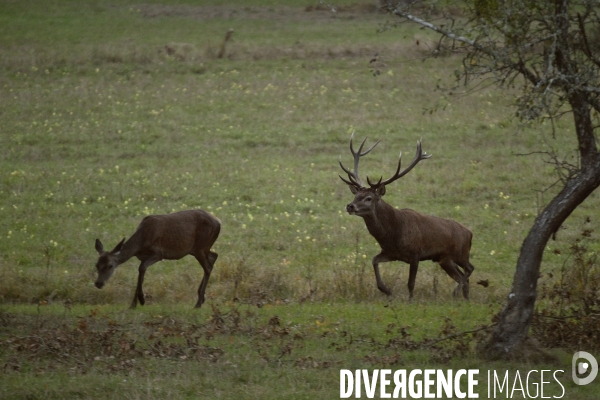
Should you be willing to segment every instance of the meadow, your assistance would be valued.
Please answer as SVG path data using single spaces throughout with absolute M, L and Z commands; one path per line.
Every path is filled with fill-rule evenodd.
M 378 32 L 390 18 L 374 9 L 371 2 L 338 1 L 336 14 L 319 2 L 287 1 L 220 2 L 0 1 L 0 271 L 0 366 L 0 398 L 292 398 L 339 397 L 339 368 L 445 368 L 533 369 L 534 364 L 483 363 L 474 356 L 474 346 L 485 330 L 433 344 L 437 339 L 489 325 L 508 295 L 521 243 L 538 211 L 558 189 L 556 172 L 543 154 L 553 148 L 564 158 L 574 156 L 575 139 L 570 122 L 524 124 L 513 117 L 515 88 L 504 90 L 483 86 L 469 95 L 457 91 L 451 96 L 435 87 L 451 85 L 462 60 L 456 54 L 424 59 L 434 38 L 410 24 Z M 354 198 L 340 178 L 339 158 L 350 165 L 349 141 L 351 133 L 382 142 L 361 163 L 362 175 L 387 177 L 394 172 L 399 150 L 410 160 L 418 138 L 431 157 L 388 188 L 385 200 L 392 205 L 459 221 L 473 231 L 471 302 L 452 299 L 453 282 L 436 264 L 421 262 L 413 301 L 408 301 L 406 264 L 389 262 L 381 266 L 382 278 L 394 293 L 389 299 L 377 290 L 370 260 L 380 249 L 359 218 L 345 214 L 345 206 Z M 192 309 L 203 271 L 192 257 L 152 265 L 145 276 L 146 306 L 127 311 L 135 286 L 138 265 L 133 259 L 119 268 L 103 290 L 94 288 L 97 237 L 109 248 L 132 233 L 143 217 L 191 208 L 207 209 L 222 221 L 221 235 L 212 250 L 220 253 L 207 288 L 207 301 L 200 310 Z M 569 249 L 582 230 L 597 227 L 600 198 L 595 192 L 570 218 L 547 248 L 540 281 L 550 284 L 570 261 Z M 564 371 L 569 399 L 592 399 L 593 387 L 576 387 L 569 378 L 572 349 L 554 349 Z M 230 28 L 235 31 L 220 58 L 223 39 Z M 599 251 L 598 240 L 591 240 L 590 252 Z M 368 62 L 377 53 L 378 63 Z

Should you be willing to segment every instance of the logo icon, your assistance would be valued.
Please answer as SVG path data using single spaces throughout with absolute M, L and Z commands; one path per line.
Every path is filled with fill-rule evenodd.
M 578 351 L 573 355 L 572 364 L 572 373 L 573 379 L 575 384 L 580 385 L 586 385 L 592 382 L 596 377 L 598 373 L 598 364 L 596 359 L 590 353 L 583 351 Z M 585 359 L 587 361 L 582 361 L 581 359 Z

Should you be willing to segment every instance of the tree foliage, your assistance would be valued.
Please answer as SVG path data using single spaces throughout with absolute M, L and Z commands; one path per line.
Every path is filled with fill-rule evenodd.
M 458 71 L 459 83 L 469 83 L 477 79 L 485 79 L 489 82 L 502 86 L 518 86 L 521 90 L 517 104 L 517 115 L 524 120 L 545 119 L 553 120 L 568 112 L 564 107 L 569 100 L 569 93 L 578 90 L 596 111 L 600 111 L 600 56 L 596 55 L 600 49 L 600 2 L 595 0 L 580 1 L 573 5 L 566 1 L 511 0 L 507 1 L 489 0 L 474 0 L 462 3 L 463 8 L 459 16 L 447 11 L 449 2 L 415 2 L 402 8 L 395 8 L 391 11 L 397 15 L 422 24 L 442 35 L 435 52 L 448 51 L 464 53 L 462 71 Z M 440 22 L 436 24 L 430 23 L 410 13 L 417 10 Z M 593 116 L 596 124 L 600 121 L 596 112 Z

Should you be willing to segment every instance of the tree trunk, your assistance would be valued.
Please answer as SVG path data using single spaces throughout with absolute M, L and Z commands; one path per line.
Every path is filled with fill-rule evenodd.
M 596 4 L 582 2 L 572 7 L 570 0 L 555 0 L 541 7 L 534 6 L 534 2 L 496 2 L 502 6 L 502 13 L 491 13 L 482 21 L 476 9 L 462 31 L 481 35 L 476 40 L 460 35 L 461 30 L 454 32 L 448 28 L 452 23 L 438 26 L 411 15 L 399 6 L 392 13 L 416 23 L 441 35 L 452 45 L 447 48 L 454 50 L 456 42 L 463 43 L 469 51 L 463 61 L 465 69 L 462 78 L 492 76 L 502 86 L 515 81 L 514 75 L 522 75 L 527 82 L 522 87 L 525 94 L 519 107 L 525 117 L 558 119 L 568 110 L 572 112 L 577 137 L 580 166 L 571 167 L 564 187 L 537 217 L 521 248 L 511 291 L 506 304 L 500 313 L 498 323 L 488 341 L 479 348 L 483 356 L 494 359 L 526 357 L 530 354 L 528 336 L 535 305 L 537 284 L 544 250 L 549 239 L 572 213 L 600 184 L 600 158 L 591 111 L 600 112 L 600 81 L 598 77 L 600 61 L 589 48 L 586 30 L 598 25 L 600 14 L 596 12 Z M 517 42 L 497 40 L 496 34 L 505 35 L 505 17 L 517 21 L 523 19 L 528 24 L 515 31 Z M 543 42 L 543 49 L 534 49 Z M 565 97 L 569 107 L 562 105 Z M 543 108 L 541 115 L 537 107 Z
M 583 95 L 572 95 L 570 102 L 572 106 L 581 157 L 581 167 L 576 175 L 570 177 L 561 191 L 545 208 L 535 221 L 521 248 L 511 291 L 507 303 L 500 314 L 498 323 L 490 339 L 480 350 L 483 356 L 490 359 L 527 357 L 531 354 L 527 338 L 532 319 L 537 294 L 536 290 L 543 253 L 547 243 L 552 234 L 557 231 L 570 214 L 600 185 L 600 159 L 591 122 L 590 111 Z

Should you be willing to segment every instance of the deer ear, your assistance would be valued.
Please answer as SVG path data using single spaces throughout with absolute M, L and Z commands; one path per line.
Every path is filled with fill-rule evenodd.
M 352 194 L 356 195 L 357 194 L 359 190 L 355 186 L 351 185 L 348 185 L 349 188 L 352 193 Z
M 123 238 L 115 247 L 115 248 L 110 252 L 114 254 L 120 252 L 122 248 L 125 241 L 125 238 Z
M 386 192 L 386 188 L 384 184 L 376 189 L 376 193 L 380 196 L 384 196 Z
M 95 248 L 98 253 L 102 253 L 104 251 L 103 246 L 100 240 L 98 239 L 96 239 L 95 242 Z

